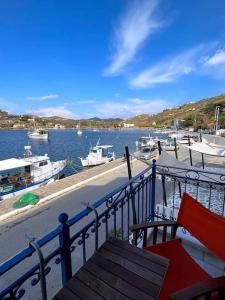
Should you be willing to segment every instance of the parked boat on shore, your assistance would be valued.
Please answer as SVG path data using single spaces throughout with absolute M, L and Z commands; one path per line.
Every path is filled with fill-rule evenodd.
M 0 200 L 1 200 L 20 194 L 49 183 L 54 181 L 60 178 L 60 175 L 66 165 L 66 160 L 63 160 L 55 162 L 51 162 L 47 154 L 43 156 L 37 156 L 32 154 L 31 150 L 31 146 L 24 146 L 25 151 L 24 158 L 13 158 L 2 160 L 0 162 Z
M 110 151 L 109 150 L 114 146 L 110 145 L 100 145 L 99 141 L 98 141 L 95 147 L 91 147 L 89 151 L 89 153 L 87 157 L 83 159 L 84 158 L 80 158 L 82 166 L 84 167 L 88 167 L 95 166 L 107 163 L 111 161 L 115 160 L 115 156 L 114 152 Z

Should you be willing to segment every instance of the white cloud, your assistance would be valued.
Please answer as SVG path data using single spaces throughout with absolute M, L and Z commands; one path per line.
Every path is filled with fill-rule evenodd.
M 218 50 L 214 55 L 210 57 L 206 60 L 205 64 L 211 66 L 215 66 L 223 64 L 225 64 L 225 50 Z
M 221 49 L 217 49 L 210 55 L 205 56 L 203 61 L 202 64 L 203 64 L 201 72 L 203 75 L 207 75 L 212 77 L 216 79 L 217 80 L 223 80 L 224 82 L 225 70 L 225 52 L 224 48 L 219 48 Z
M 27 100 L 42 101 L 46 100 L 55 99 L 59 97 L 59 95 L 57 94 L 49 94 L 51 95 L 40 96 L 36 97 L 30 96 L 26 98 Z
M 76 101 L 75 104 L 92 104 L 96 103 L 96 100 L 78 100 L 80 101 Z
M 159 84 L 172 82 L 176 80 L 182 76 L 187 75 L 195 71 L 196 67 L 199 63 L 199 55 L 201 54 L 203 47 L 199 46 L 181 54 L 175 56 L 169 59 L 160 62 L 148 69 L 142 72 L 135 77 L 131 79 L 129 83 L 133 87 L 141 88 L 152 87 Z
M 64 106 L 60 106 L 56 107 L 50 107 L 39 109 L 34 111 L 34 113 L 44 117 L 57 116 L 67 118 L 75 119 L 77 116 L 71 111 Z
M 144 114 L 151 114 L 156 113 L 162 110 L 168 106 L 167 102 L 163 100 L 159 99 L 151 100 L 145 100 L 137 98 L 133 98 L 135 99 L 130 99 L 127 101 L 123 101 L 123 103 L 114 102 L 110 101 L 104 102 L 96 108 L 96 114 L 101 117 L 103 118 L 114 117 L 127 118 L 131 117 L 135 115 Z
M 158 27 L 162 26 L 162 23 L 155 18 L 154 14 L 159 2 L 158 0 L 135 0 L 122 17 L 120 22 L 115 30 L 114 39 L 114 54 L 112 58 L 112 61 L 108 68 L 105 70 L 104 75 L 115 75 L 121 72 L 127 64 L 131 62 L 140 48 L 149 36 L 153 34 Z

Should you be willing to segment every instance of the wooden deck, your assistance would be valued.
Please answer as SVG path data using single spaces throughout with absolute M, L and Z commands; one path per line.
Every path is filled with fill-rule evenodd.
M 119 299 L 140 299 L 145 300 L 158 299 L 160 291 L 168 265 L 168 261 L 167 259 L 128 244 L 127 241 L 123 241 L 114 239 L 110 239 L 102 245 L 99 249 L 77 273 L 71 278 L 67 284 L 54 298 L 54 300 L 63 300 L 84 299 L 88 300 L 99 299 L 108 299 L 112 300 Z

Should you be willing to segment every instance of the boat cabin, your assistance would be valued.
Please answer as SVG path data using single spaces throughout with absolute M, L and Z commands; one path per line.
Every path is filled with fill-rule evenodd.
M 5 193 L 9 193 L 13 190 L 27 185 L 31 183 L 31 167 L 32 163 L 28 161 L 26 161 L 22 159 L 10 158 L 12 159 L 8 159 L 0 161 L 0 195 Z
M 156 144 L 156 142 L 154 138 L 149 136 L 145 137 L 140 137 L 136 143 L 137 148 L 140 150 L 147 147 L 147 148 L 151 147 L 149 148 L 154 148 Z

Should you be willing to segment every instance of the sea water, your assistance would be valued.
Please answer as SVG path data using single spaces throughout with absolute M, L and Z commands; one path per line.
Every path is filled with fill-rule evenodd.
M 97 132 L 89 129 L 82 130 L 83 134 L 80 136 L 77 135 L 77 131 L 75 129 L 55 130 L 49 130 L 49 140 L 40 140 L 28 139 L 26 130 L 0 130 L 0 160 L 16 157 L 23 157 L 24 149 L 24 145 L 31 145 L 33 154 L 40 155 L 48 154 L 52 161 L 67 159 L 72 161 L 72 165 L 65 169 L 65 175 L 69 175 L 81 171 L 81 165 L 79 157 L 86 157 L 91 146 L 95 146 L 99 139 L 101 145 L 106 144 L 113 145 L 113 150 L 115 153 L 116 157 L 122 157 L 125 151 L 124 148 L 128 146 L 131 153 L 136 151 L 135 141 L 142 136 L 150 136 L 164 138 L 167 136 L 156 134 L 148 129 L 135 129 L 113 130 L 102 129 Z

